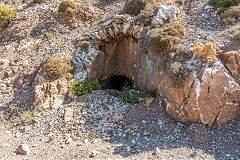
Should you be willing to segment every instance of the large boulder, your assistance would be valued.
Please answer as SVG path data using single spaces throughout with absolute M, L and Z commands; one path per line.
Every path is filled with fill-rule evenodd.
M 167 113 L 178 120 L 184 122 L 201 122 L 210 126 L 215 122 L 219 125 L 228 121 L 235 117 L 239 111 L 240 95 L 240 87 L 228 72 L 228 71 L 220 61 L 212 62 L 196 59 L 184 58 L 184 56 L 179 57 L 177 54 L 171 58 L 171 54 L 162 56 L 157 56 L 148 50 L 141 46 L 146 46 L 147 40 L 143 40 L 137 53 L 137 76 L 136 81 L 137 87 L 144 89 L 149 89 L 151 90 L 156 89 L 158 93 L 162 94 L 165 98 L 165 105 Z M 182 67 L 184 71 L 180 74 L 184 74 L 180 79 L 176 79 L 179 75 L 179 71 Z

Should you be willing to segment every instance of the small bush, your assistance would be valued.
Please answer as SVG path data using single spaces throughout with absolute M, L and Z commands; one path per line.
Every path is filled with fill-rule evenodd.
M 134 89 L 126 89 L 128 90 L 124 90 L 121 94 L 120 96 L 123 102 L 128 103 L 138 103 L 141 99 L 149 97 L 153 97 L 155 94 L 155 92 L 153 91 L 146 91 Z
M 77 7 L 77 6 L 74 0 L 64 0 L 59 4 L 58 9 L 59 12 L 63 12 L 71 10 L 75 10 Z
M 222 17 L 225 24 L 231 24 L 240 19 L 240 5 L 236 6 L 229 7 L 226 11 L 225 11 L 221 14 L 221 18 Z
M 215 62 L 217 61 L 216 52 L 216 45 L 215 43 L 211 43 L 211 42 L 203 44 L 204 43 L 198 42 L 194 47 L 193 59 L 194 58 L 196 57 L 200 59 L 205 59 Z
M 52 33 L 46 32 L 45 31 L 45 35 L 49 38 L 52 38 L 53 37 Z
M 46 65 L 46 69 L 49 76 L 55 78 L 59 78 L 63 76 L 68 73 L 72 73 L 74 71 L 74 67 L 71 60 L 67 57 L 63 58 L 55 57 L 50 57 Z
M 175 0 L 175 3 L 177 3 L 181 5 L 184 5 L 184 0 Z
M 234 38 L 238 41 L 240 41 L 240 31 L 239 31 L 234 34 Z
M 78 41 L 78 45 L 82 50 L 83 51 L 88 52 L 89 47 L 86 41 Z
M 125 4 L 125 5 L 123 9 L 123 12 L 130 15 L 135 15 L 135 16 L 141 13 L 141 9 L 142 11 L 145 7 L 146 3 L 145 4 L 144 0 L 131 0 L 129 1 Z
M 6 28 L 11 21 L 15 16 L 15 11 L 13 11 L 7 8 L 4 8 L 0 6 L 0 28 Z
M 35 115 L 34 115 L 33 111 L 24 111 L 21 116 L 24 122 L 26 123 L 30 123 L 35 119 Z
M 185 34 L 185 30 L 183 26 L 181 24 L 175 23 L 167 23 L 161 28 L 155 29 L 153 30 L 154 34 L 150 35 L 148 43 L 149 43 L 150 48 L 153 52 L 154 53 L 158 55 L 162 55 L 170 52 L 171 51 L 175 50 L 177 46 L 181 41 Z
M 216 8 L 225 7 L 235 6 L 239 4 L 240 2 L 239 0 L 208 0 L 208 4 Z
M 97 90 L 101 88 L 101 86 L 98 81 L 95 81 L 93 82 L 87 79 L 79 82 L 73 82 L 70 86 L 70 91 L 75 94 L 80 96 L 81 95 L 86 94 L 84 93 L 88 93 L 94 90 Z
M 42 3 L 46 3 L 46 0 L 33 0 L 33 3 L 37 3 L 41 4 Z
M 161 0 L 129 0 L 131 1 L 127 1 L 125 5 L 124 4 L 123 13 L 125 13 L 130 15 L 134 15 L 136 16 L 140 14 L 140 13 L 146 16 L 152 16 L 154 12 L 161 3 Z
M 88 138 L 92 140 L 92 139 L 96 138 L 94 131 L 93 129 L 92 131 L 88 133 Z

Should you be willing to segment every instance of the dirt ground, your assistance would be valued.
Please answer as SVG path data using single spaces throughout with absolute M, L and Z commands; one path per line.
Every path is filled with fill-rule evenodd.
M 1 117 L 0 124 L 0 160 L 41 159 L 111 159 L 167 159 L 209 159 L 226 160 L 231 159 L 235 160 L 240 159 L 240 116 L 220 127 L 216 126 L 209 128 L 202 124 L 194 123 L 182 123 L 178 122 L 166 114 L 163 106 L 160 101 L 161 97 L 156 97 L 150 107 L 146 107 L 144 103 L 136 104 L 126 104 L 120 101 L 117 91 L 98 90 L 65 103 L 62 108 L 43 111 L 35 110 L 33 106 L 33 87 L 30 81 L 25 82 L 27 86 L 8 93 L 14 83 L 18 83 L 18 78 L 23 76 L 30 80 L 37 68 L 51 56 L 71 56 L 80 49 L 77 42 L 82 36 L 95 30 L 99 21 L 119 12 L 123 7 L 125 1 L 119 0 L 76 0 L 77 4 L 81 10 L 81 16 L 77 17 L 70 23 L 60 20 L 57 8 L 61 0 L 40 4 L 36 4 L 25 7 L 30 1 L 10 0 L 4 0 L 0 2 L 3 6 L 17 10 L 16 16 L 6 29 L 0 32 L 0 59 L 11 59 L 10 65 L 3 70 L 25 67 L 21 72 L 0 80 L 0 113 Z M 181 23 L 185 26 L 187 33 L 182 42 L 184 46 L 193 47 L 196 42 L 215 42 L 220 50 L 239 50 L 240 46 L 232 36 L 240 26 L 240 20 L 229 26 L 224 24 L 215 9 L 206 7 L 206 0 L 192 0 L 190 4 L 181 8 Z M 31 124 L 23 123 L 21 113 L 26 110 L 34 110 L 35 118 Z M 70 123 L 64 123 L 64 113 L 69 107 L 74 111 L 74 121 Z M 27 144 L 32 152 L 27 155 L 21 155 L 16 148 L 23 143 Z M 94 131 L 95 138 L 89 137 L 90 131 Z M 47 36 L 46 32 L 51 33 L 52 37 Z M 156 147 L 160 150 L 155 155 Z M 96 151 L 96 156 L 90 155 Z

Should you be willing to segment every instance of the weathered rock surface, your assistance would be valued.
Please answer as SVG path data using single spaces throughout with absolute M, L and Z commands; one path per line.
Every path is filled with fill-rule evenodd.
M 77 73 L 74 80 L 81 80 L 87 77 L 93 80 L 103 81 L 115 75 L 126 75 L 139 89 L 157 90 L 158 93 L 165 97 L 165 105 L 167 113 L 182 122 L 200 122 L 210 126 L 214 123 L 220 125 L 235 117 L 239 113 L 240 95 L 240 87 L 234 78 L 237 78 L 239 59 L 238 54 L 224 54 L 226 65 L 231 72 L 232 76 L 228 73 L 228 71 L 221 62 L 219 62 L 215 56 L 213 61 L 208 61 L 210 55 L 215 55 L 216 51 L 216 46 L 210 49 L 211 53 L 206 49 L 199 50 L 198 55 L 206 55 L 208 56 L 196 56 L 191 59 L 191 55 L 168 54 L 161 56 L 155 55 L 148 47 L 148 39 L 149 35 L 145 34 L 150 26 L 137 25 L 132 17 L 124 15 L 117 15 L 107 20 L 101 25 L 99 30 L 90 37 L 88 42 L 89 48 L 88 52 L 82 51 L 76 53 L 73 61 L 77 67 Z M 157 13 L 153 19 L 153 24 L 163 25 L 168 22 L 178 21 L 180 12 L 176 7 L 170 6 L 160 6 Z M 193 58 L 201 57 L 201 60 Z
M 26 144 L 22 144 L 18 146 L 18 152 L 24 155 L 26 155 L 30 153 L 30 149 L 28 145 Z
M 155 25 L 165 25 L 163 24 L 168 23 L 176 21 L 180 19 L 180 12 L 178 8 L 174 6 L 170 5 L 160 5 L 157 10 L 157 11 L 152 20 L 152 24 Z
M 226 64 L 227 69 L 229 70 L 232 76 L 236 79 L 237 79 L 238 83 L 240 82 L 240 55 L 238 51 L 230 51 L 222 54 L 222 58 L 223 60 Z
M 176 85 L 176 81 L 170 75 L 166 65 L 169 57 L 159 57 L 147 51 L 140 47 L 139 52 L 137 55 L 137 75 L 136 82 L 137 86 L 143 89 L 151 89 L 149 90 L 157 89 L 157 92 L 160 93 L 166 97 L 165 104 L 167 113 L 169 114 L 178 120 L 184 122 L 190 121 L 191 122 L 201 122 L 210 126 L 215 122 L 219 125 L 230 120 L 238 114 L 240 101 L 235 97 L 239 97 L 240 86 L 236 82 L 229 74 L 227 70 L 221 62 L 216 62 L 211 66 L 204 66 L 201 61 L 197 60 L 186 59 L 185 62 L 181 62 L 180 66 L 183 65 L 188 71 L 190 73 L 184 81 L 180 85 Z M 141 46 L 146 46 L 146 44 L 141 44 Z
M 58 108 L 62 105 L 64 101 L 67 97 L 69 92 L 68 91 L 69 83 L 72 81 L 65 77 L 64 77 L 57 79 L 51 79 L 47 74 L 45 65 L 43 65 L 40 69 L 36 76 L 34 80 L 34 105 L 38 107 L 40 109 L 48 109 L 53 108 L 57 109 Z

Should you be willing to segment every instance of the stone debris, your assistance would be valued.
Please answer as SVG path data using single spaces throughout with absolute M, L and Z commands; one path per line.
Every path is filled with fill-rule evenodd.
M 170 5 L 160 5 L 157 10 L 157 11 L 152 20 L 152 25 L 164 25 L 166 23 L 170 23 L 176 21 L 180 19 L 180 11 L 177 7 Z
M 30 149 L 28 145 L 26 144 L 22 144 L 18 146 L 18 152 L 24 155 L 30 154 Z
M 93 157 L 97 156 L 98 152 L 95 150 L 92 151 L 90 156 Z
M 64 119 L 65 123 L 70 122 L 74 119 L 73 118 L 74 110 L 70 108 L 66 108 L 65 110 Z
M 155 156 L 156 155 L 159 155 L 160 154 L 160 150 L 157 146 L 154 151 Z

